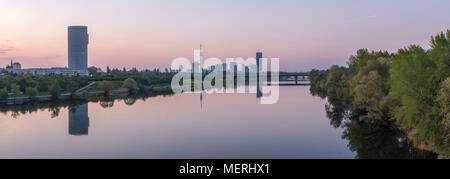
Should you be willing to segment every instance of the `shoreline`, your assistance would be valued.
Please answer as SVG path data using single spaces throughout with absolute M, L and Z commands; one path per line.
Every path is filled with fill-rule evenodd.
M 172 92 L 172 88 L 165 86 L 149 86 L 151 87 L 146 87 L 145 92 L 131 93 L 127 88 L 121 88 L 116 90 L 112 90 L 109 95 L 105 95 L 105 92 L 100 90 L 92 91 L 85 91 L 73 93 L 64 93 L 58 96 L 57 99 L 53 98 L 52 95 L 44 95 L 32 97 L 12 97 L 5 99 L 0 99 L 0 106 L 7 106 L 20 105 L 28 103 L 39 103 L 55 101 L 78 100 L 88 100 L 89 98 L 103 96 L 107 97 L 122 96 L 135 95 L 133 94 L 140 95 L 150 93 L 155 92 L 153 93 L 157 93 L 166 94 Z

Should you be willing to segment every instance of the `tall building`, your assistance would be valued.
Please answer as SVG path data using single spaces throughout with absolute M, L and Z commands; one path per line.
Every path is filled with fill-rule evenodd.
M 201 73 L 201 68 L 202 70 L 201 65 L 199 62 L 194 62 L 193 64 L 192 62 L 192 73 Z
M 195 49 L 194 52 L 194 59 L 195 69 L 193 66 L 193 72 L 196 73 L 203 73 L 203 66 L 202 68 L 203 62 L 203 54 L 202 45 L 200 45 L 200 49 Z
M 230 71 L 234 71 L 233 72 L 236 77 L 237 75 L 238 67 L 237 69 L 238 65 L 236 62 L 230 62 Z
M 87 68 L 88 70 L 88 52 L 89 36 L 87 30 L 87 26 L 69 26 L 68 29 L 68 65 L 69 69 L 79 70 L 85 73 L 80 75 L 87 75 L 88 73 Z

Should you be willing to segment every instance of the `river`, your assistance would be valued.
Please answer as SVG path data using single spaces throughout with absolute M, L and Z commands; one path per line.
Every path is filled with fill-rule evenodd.
M 199 94 L 179 94 L 136 99 L 130 99 L 101 102 L 78 103 L 73 105 L 45 107 L 31 112 L 15 107 L 10 110 L 4 110 L 0 115 L 0 158 L 117 158 L 160 159 L 183 158 L 221 159 L 236 158 L 242 159 L 263 158 L 271 159 L 340 158 L 381 158 L 386 156 L 380 152 L 391 153 L 385 157 L 413 158 L 427 158 L 432 156 L 411 150 L 410 143 L 400 134 L 383 131 L 381 135 L 369 131 L 365 135 L 364 126 L 357 125 L 333 127 L 327 117 L 325 109 L 326 100 L 311 95 L 307 86 L 281 86 L 279 103 L 272 105 L 262 105 L 255 94 L 204 94 L 201 99 Z M 381 148 L 377 145 L 389 145 Z M 379 139 L 383 143 L 376 143 Z

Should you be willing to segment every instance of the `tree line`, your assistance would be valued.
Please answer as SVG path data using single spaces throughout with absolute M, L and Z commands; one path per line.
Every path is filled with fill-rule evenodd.
M 357 120 L 369 123 L 376 123 L 391 127 L 397 127 L 407 132 L 413 140 L 415 145 L 425 148 L 430 148 L 439 153 L 443 157 L 449 157 L 450 151 L 450 31 L 448 30 L 431 37 L 431 48 L 427 50 L 417 45 L 413 45 L 399 50 L 395 53 L 390 53 L 386 51 L 369 51 L 365 49 L 358 50 L 356 55 L 350 57 L 347 63 L 348 67 L 333 66 L 327 70 L 314 70 L 310 71 L 311 89 L 312 94 L 327 98 L 329 102 L 326 107 L 328 116 L 336 126 L 340 126 L 343 119 L 353 118 L 357 115 Z
M 152 71 L 148 70 L 139 71 L 134 68 L 128 71 L 125 69 L 121 70 L 115 69 L 109 70 L 105 73 L 101 73 L 99 68 L 95 67 L 89 67 L 89 76 L 69 76 L 53 74 L 49 75 L 33 75 L 29 74 L 23 75 L 17 75 L 13 74 L 0 77 L 0 100 L 20 96 L 26 96 L 32 98 L 39 95 L 51 95 L 55 100 L 63 93 L 73 93 L 77 90 L 89 84 L 89 82 L 95 81 L 99 82 L 98 86 L 101 90 L 105 90 L 105 94 L 116 88 L 113 82 L 117 82 L 124 83 L 117 88 L 125 88 L 134 93 L 147 91 L 151 85 L 164 84 L 170 84 L 174 73 L 162 73 L 157 70 Z
M 12 75 L 0 77 L 0 99 L 6 99 L 12 94 L 13 97 L 23 94 L 30 97 L 33 97 L 43 93 L 58 96 L 62 92 L 74 92 L 78 89 L 88 84 L 88 77 L 80 76 L 51 75 L 31 75 Z

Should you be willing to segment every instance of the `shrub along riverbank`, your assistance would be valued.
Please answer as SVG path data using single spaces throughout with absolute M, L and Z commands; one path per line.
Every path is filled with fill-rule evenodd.
M 348 67 L 333 66 L 327 70 L 312 70 L 310 74 L 311 84 L 311 93 L 329 99 L 326 107 L 328 115 L 332 120 L 339 121 L 347 119 L 354 119 L 369 123 L 376 123 L 391 127 L 399 128 L 409 135 L 417 147 L 430 150 L 439 153 L 441 158 L 448 158 L 450 153 L 450 31 L 448 30 L 431 38 L 431 49 L 427 50 L 414 44 L 395 53 L 390 53 L 386 51 L 370 52 L 366 49 L 360 50 L 348 60 Z M 338 127 L 341 122 L 337 122 Z

